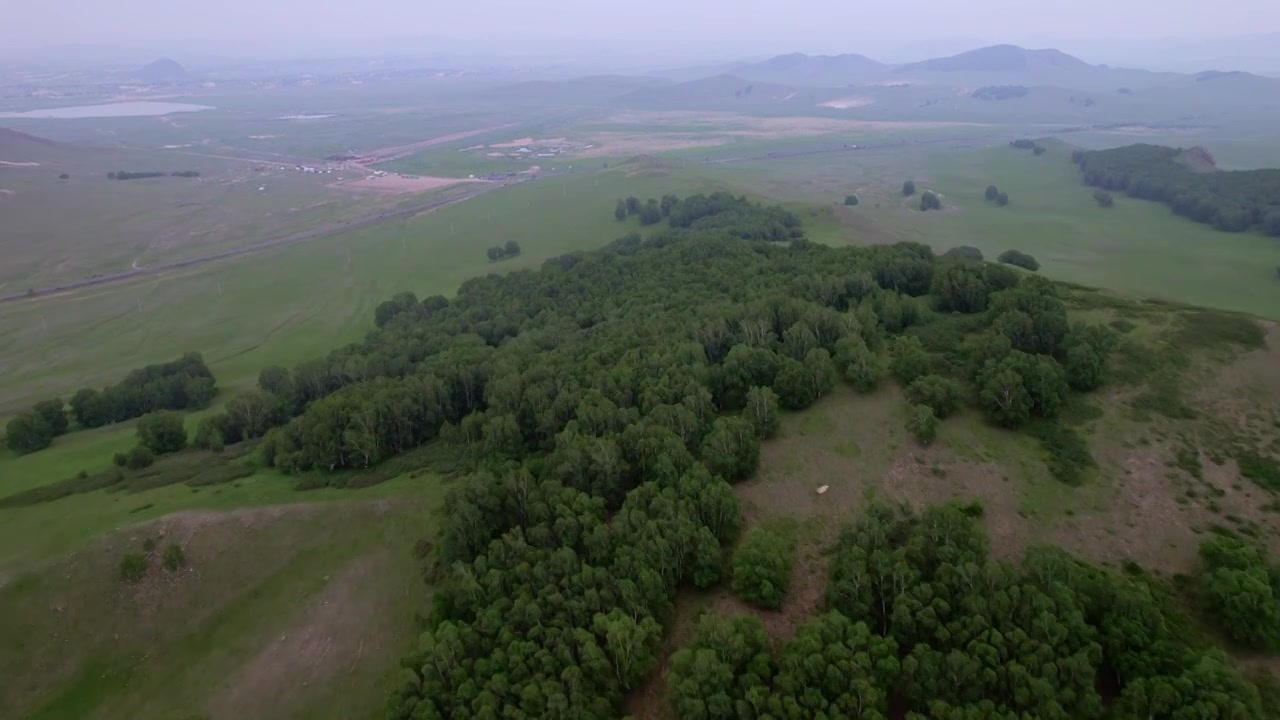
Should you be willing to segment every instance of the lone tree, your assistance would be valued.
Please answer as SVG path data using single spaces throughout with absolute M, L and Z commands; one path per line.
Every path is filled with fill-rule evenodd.
M 1007 193 L 1003 192 L 999 192 L 996 198 L 996 204 L 1000 207 L 1007 206 L 1009 202 L 1009 198 Z
M 908 180 L 904 182 L 902 189 L 903 196 L 910 196 L 914 195 L 916 191 L 916 186 L 913 180 Z
M 504 250 L 506 256 L 511 257 L 518 256 L 522 251 L 517 241 L 510 240 L 505 243 Z
M 1114 203 L 1114 199 L 1111 193 L 1105 190 L 1094 190 L 1093 197 L 1099 206 L 1104 208 L 1108 208 L 1112 207 Z
M 849 206 L 856 206 L 860 203 L 858 196 L 855 194 L 850 194 L 845 197 L 844 201 L 844 205 Z
M 137 433 L 140 444 L 158 455 L 182 450 L 187 445 L 187 435 L 181 414 L 169 411 L 158 411 L 142 416 L 137 422 Z
M 623 221 L 627 218 L 628 214 L 627 206 L 625 200 L 619 199 L 617 202 L 615 209 L 615 218 L 619 221 Z
M 997 198 L 999 194 L 998 188 L 994 185 L 988 185 L 985 191 L 985 199 L 990 202 L 994 202 Z
M 941 209 L 941 203 L 939 198 L 933 191 L 926 191 L 921 195 L 920 206 L 921 211 L 927 212 L 932 209 Z

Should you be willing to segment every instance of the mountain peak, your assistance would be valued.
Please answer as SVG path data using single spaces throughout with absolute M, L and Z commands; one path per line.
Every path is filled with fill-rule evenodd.
M 1028 70 L 1080 70 L 1094 67 L 1082 60 L 1056 49 L 1029 49 L 1009 44 L 1001 44 L 976 49 L 948 57 L 936 58 L 906 65 L 900 68 L 905 71 L 934 72 L 1004 72 Z
M 158 83 L 179 81 L 185 79 L 187 75 L 185 68 L 173 59 L 167 58 L 162 58 L 148 64 L 137 71 L 138 77 L 147 82 Z

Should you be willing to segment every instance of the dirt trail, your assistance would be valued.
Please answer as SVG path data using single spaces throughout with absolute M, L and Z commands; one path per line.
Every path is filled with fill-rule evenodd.
M 312 598 L 298 614 L 296 623 L 270 642 L 216 693 L 207 708 L 211 720 L 234 720 L 287 716 L 300 709 L 312 692 L 322 692 L 358 664 L 374 645 L 387 639 L 369 634 L 369 628 L 376 626 L 375 618 L 384 610 L 376 579 L 387 572 L 389 560 L 386 550 L 354 560 L 340 575 L 331 578 L 322 591 Z

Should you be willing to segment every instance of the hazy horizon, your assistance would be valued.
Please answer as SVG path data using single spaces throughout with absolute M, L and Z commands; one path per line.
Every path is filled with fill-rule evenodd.
M 66 0 L 58 5 L 26 4 L 9 9 L 10 22 L 0 29 L 0 57 L 13 61 L 78 63 L 110 60 L 127 66 L 167 55 L 187 64 L 225 60 L 309 60 L 411 55 L 456 64 L 507 60 L 546 61 L 611 72 L 727 62 L 794 52 L 813 54 L 860 53 L 884 62 L 908 62 L 1005 42 L 1032 48 L 1054 47 L 1093 63 L 1182 72 L 1238 69 L 1280 74 L 1280 8 L 1270 0 L 1235 0 L 1210 12 L 1191 0 L 1119 4 L 1105 0 L 1052 4 L 1029 11 L 1025 4 L 1008 0 L 940 0 L 926 7 L 904 3 L 862 8 L 826 0 L 799 0 L 790 3 L 711 0 L 696 4 L 666 0 L 628 6 L 606 6 L 586 0 L 552 0 L 533 11 L 517 0 L 479 0 L 446 10 L 400 0 L 372 0 L 363 4 L 334 0 L 227 0 L 214 4 L 184 0 L 130 0 L 110 5 L 94 0 Z

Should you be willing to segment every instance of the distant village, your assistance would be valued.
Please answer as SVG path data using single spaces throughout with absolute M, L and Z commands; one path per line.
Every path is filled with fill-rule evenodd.
M 460 152 L 483 152 L 485 157 L 496 159 L 505 159 L 522 160 L 555 158 L 564 154 L 575 153 L 593 149 L 596 145 L 572 141 L 564 138 L 538 139 L 527 137 L 500 144 L 478 145 L 460 149 Z

